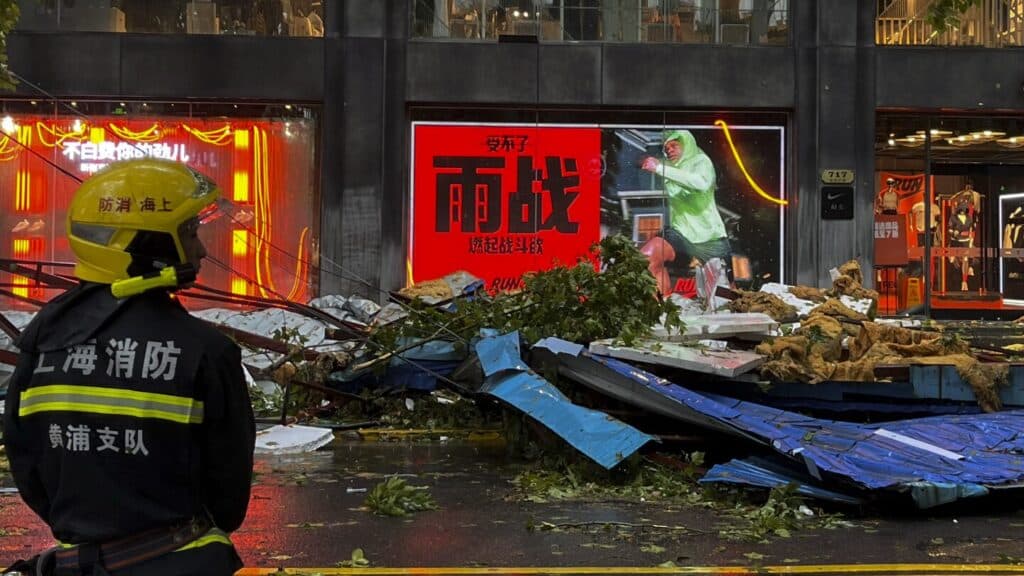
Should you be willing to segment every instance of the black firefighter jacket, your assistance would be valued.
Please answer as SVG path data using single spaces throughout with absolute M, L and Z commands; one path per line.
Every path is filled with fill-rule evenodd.
M 240 349 L 228 338 L 189 314 L 163 290 L 117 301 L 107 285 L 83 284 L 49 303 L 27 328 L 18 344 L 22 352 L 7 393 L 4 438 L 14 479 L 25 502 L 51 527 L 54 537 L 66 544 L 98 543 L 189 520 L 208 512 L 219 529 L 231 533 L 243 522 L 249 501 L 255 435 L 253 414 L 240 362 Z

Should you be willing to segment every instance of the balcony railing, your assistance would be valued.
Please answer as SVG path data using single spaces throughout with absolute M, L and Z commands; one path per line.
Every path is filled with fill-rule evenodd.
M 1024 0 L 983 0 L 978 4 L 969 8 L 959 19 L 957 23 L 946 29 L 936 29 L 926 20 L 927 13 L 934 0 L 891 0 L 882 5 L 876 20 L 876 44 L 909 46 L 920 45 L 943 46 L 969 46 L 992 47 L 1024 46 Z
M 506 35 L 533 37 L 542 42 L 568 42 L 585 41 L 639 43 L 735 44 L 768 44 L 783 45 L 789 43 L 789 1 L 785 0 L 556 0 L 531 1 L 511 0 L 416 0 L 413 5 L 412 37 L 484 42 L 497 40 Z
M 18 0 L 21 13 L 17 29 L 32 31 L 72 31 L 182 34 L 254 35 L 315 37 L 324 35 L 324 1 L 320 0 L 33 0 Z

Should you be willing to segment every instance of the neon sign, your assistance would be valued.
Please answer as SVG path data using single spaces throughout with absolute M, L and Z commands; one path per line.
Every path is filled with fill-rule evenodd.
M 239 118 L 210 120 L 193 118 L 134 119 L 94 117 L 87 123 L 75 118 L 24 116 L 14 117 L 17 131 L 6 135 L 0 133 L 0 234 L 13 240 L 0 245 L 0 256 L 15 255 L 28 260 L 71 261 L 73 257 L 61 233 L 67 204 L 82 179 L 114 162 L 138 158 L 155 158 L 186 163 L 215 180 L 242 210 L 237 220 L 222 219 L 207 226 L 204 241 L 212 256 L 230 265 L 204 267 L 202 283 L 241 295 L 280 296 L 293 300 L 306 300 L 312 291 L 309 259 L 314 239 L 310 224 L 317 217 L 312 194 L 302 194 L 315 186 L 313 131 L 309 122 L 268 120 Z M 99 209 L 113 211 L 122 210 L 119 197 Z M 160 210 L 159 197 L 151 207 Z M 146 202 L 146 193 L 135 200 Z
M 142 142 L 138 143 L 118 142 L 77 142 L 72 141 L 64 143 L 62 153 L 70 161 L 80 160 L 79 170 L 84 173 L 94 173 L 105 167 L 111 162 L 136 158 L 150 157 L 184 162 L 188 162 L 191 157 L 184 144 L 150 143 Z

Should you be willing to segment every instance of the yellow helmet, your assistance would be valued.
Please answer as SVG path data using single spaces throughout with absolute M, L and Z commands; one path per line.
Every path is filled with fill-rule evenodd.
M 214 205 L 220 197 L 220 191 L 210 179 L 181 163 L 165 160 L 145 158 L 115 162 L 84 181 L 74 195 L 67 212 L 67 234 L 71 248 L 77 259 L 75 276 L 84 281 L 108 284 L 131 277 L 152 272 L 164 267 L 185 263 L 187 259 L 181 240 L 182 227 Z

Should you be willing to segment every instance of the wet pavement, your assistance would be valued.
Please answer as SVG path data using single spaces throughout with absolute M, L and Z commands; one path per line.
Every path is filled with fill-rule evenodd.
M 351 558 L 352 549 L 361 548 L 373 567 L 486 567 L 557 566 L 576 567 L 657 566 L 669 560 L 683 566 L 729 566 L 909 563 L 936 564 L 1024 563 L 1024 514 L 1013 504 L 972 514 L 912 515 L 886 519 L 846 515 L 857 526 L 794 532 L 791 538 L 776 538 L 767 545 L 721 539 L 722 517 L 711 510 L 632 501 L 530 503 L 513 497 L 512 479 L 525 464 L 510 462 L 501 443 L 431 442 L 362 442 L 338 438 L 330 447 L 312 454 L 259 458 L 248 520 L 232 537 L 249 567 L 330 567 Z M 440 508 L 403 518 L 377 517 L 362 506 L 366 492 L 388 475 L 406 474 L 411 484 L 428 486 Z M 0 505 L 0 562 L 28 555 L 51 543 L 49 532 L 14 494 L 1 494 Z M 558 531 L 530 529 L 546 522 L 558 526 Z

